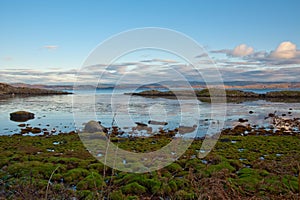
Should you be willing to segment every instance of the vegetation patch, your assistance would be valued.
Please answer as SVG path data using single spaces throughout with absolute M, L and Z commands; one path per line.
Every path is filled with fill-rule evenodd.
M 83 199 L 182 199 L 249 199 L 253 198 L 260 199 L 299 199 L 299 186 L 300 136 L 247 136 L 223 135 L 212 151 L 204 158 L 198 158 L 199 149 L 201 149 L 202 140 L 195 140 L 186 152 L 178 160 L 162 169 L 144 174 L 126 173 L 106 167 L 91 155 L 85 148 L 76 134 L 63 134 L 54 136 L 40 136 L 32 137 L 16 135 L 0 137 L 0 199 L 34 199 L 38 198 L 57 199 L 68 199 L 72 198 Z M 148 138 L 122 139 L 122 143 L 117 139 L 110 140 L 123 149 L 139 152 L 147 152 L 159 149 L 171 142 L 171 137 Z M 47 151 L 51 148 L 55 151 Z

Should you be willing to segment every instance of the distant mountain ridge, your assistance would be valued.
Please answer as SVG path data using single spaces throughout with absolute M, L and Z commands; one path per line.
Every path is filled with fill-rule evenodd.
M 300 82 L 265 82 L 243 81 L 233 81 L 229 82 L 219 83 L 214 83 L 210 82 L 208 85 L 218 87 L 223 86 L 227 89 L 281 89 L 296 88 L 300 88 Z M 164 87 L 172 85 L 173 87 L 184 88 L 188 83 L 179 81 L 166 81 L 162 82 L 144 85 L 142 86 L 138 84 L 130 84 L 118 85 L 116 86 L 112 84 L 99 84 L 97 87 L 93 85 L 76 85 L 76 89 L 79 90 L 100 89 L 105 89 L 110 88 L 108 89 L 119 88 L 150 88 L 155 89 Z M 33 84 L 18 83 L 14 83 L 10 86 L 18 87 L 35 88 L 39 89 L 56 90 L 73 90 L 75 85 L 58 85 L 60 84 L 55 85 Z M 207 87 L 207 84 L 204 82 L 191 81 L 190 83 L 191 87 L 196 88 L 203 89 Z

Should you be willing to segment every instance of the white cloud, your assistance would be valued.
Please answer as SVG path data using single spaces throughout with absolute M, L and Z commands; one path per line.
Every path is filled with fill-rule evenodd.
M 248 46 L 245 44 L 241 44 L 237 46 L 233 49 L 224 49 L 211 51 L 211 53 L 222 53 L 228 55 L 226 56 L 237 57 L 242 57 L 250 55 L 254 53 L 254 49 L 252 47 Z
M 276 50 L 271 52 L 270 57 L 273 58 L 284 59 L 288 59 L 295 58 L 296 57 L 298 52 L 297 49 L 296 45 L 292 43 L 289 41 L 284 41 L 286 42 L 282 42 L 276 49 Z
M 232 50 L 231 55 L 235 57 L 241 57 L 249 55 L 253 53 L 254 53 L 254 49 L 253 48 L 248 46 L 245 44 L 241 44 L 237 46 Z
M 56 45 L 46 45 L 42 47 L 45 49 L 51 50 L 55 50 L 59 47 Z
M 285 41 L 285 42 L 280 43 L 276 49 L 272 51 L 269 52 L 265 51 L 261 51 L 255 52 L 253 48 L 243 44 L 237 46 L 233 49 L 224 49 L 211 51 L 211 53 L 218 53 L 225 54 L 230 58 L 226 58 L 227 61 L 222 61 L 222 63 L 224 63 L 231 62 L 230 57 L 239 57 L 244 60 L 248 62 L 253 62 L 257 64 L 257 67 L 264 66 L 280 66 L 295 65 L 300 64 L 300 50 L 298 50 L 296 44 L 293 43 L 289 41 Z M 217 62 L 219 62 L 218 59 Z

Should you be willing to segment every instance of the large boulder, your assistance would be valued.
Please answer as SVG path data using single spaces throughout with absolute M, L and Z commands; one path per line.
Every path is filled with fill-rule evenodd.
M 18 122 L 25 122 L 31 119 L 34 119 L 34 113 L 33 113 L 26 111 L 19 111 L 11 113 L 10 114 L 10 120 Z
M 93 133 L 98 132 L 102 132 L 106 133 L 108 132 L 107 128 L 106 128 L 99 123 L 99 122 L 93 120 L 89 121 L 89 122 L 85 124 L 84 131 L 84 132 Z

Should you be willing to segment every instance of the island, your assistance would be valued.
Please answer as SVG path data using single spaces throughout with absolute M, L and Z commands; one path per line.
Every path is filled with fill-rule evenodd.
M 212 97 L 216 98 L 216 100 L 226 98 L 227 102 L 245 101 L 250 100 L 261 100 L 259 99 L 270 101 L 276 101 L 283 102 L 287 101 L 300 102 L 300 91 L 285 90 L 283 91 L 274 91 L 261 94 L 257 93 L 233 89 L 227 89 L 225 90 L 216 88 L 208 89 L 207 88 L 200 90 L 190 90 L 170 91 L 146 90 L 141 92 L 133 93 L 124 93 L 127 95 L 139 96 L 153 98 L 168 98 L 172 99 L 181 98 L 188 98 L 197 97 L 201 101 L 206 102 L 210 102 Z

